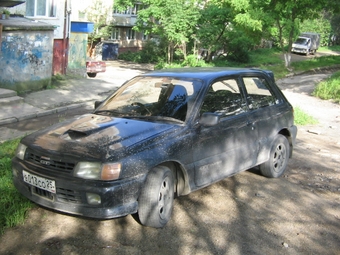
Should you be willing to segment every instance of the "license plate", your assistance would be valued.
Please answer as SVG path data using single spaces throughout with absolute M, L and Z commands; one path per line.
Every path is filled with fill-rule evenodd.
M 44 190 L 48 191 L 52 193 L 56 193 L 55 182 L 54 180 L 50 180 L 46 178 L 40 177 L 36 175 L 30 173 L 23 170 L 23 178 L 24 182 Z

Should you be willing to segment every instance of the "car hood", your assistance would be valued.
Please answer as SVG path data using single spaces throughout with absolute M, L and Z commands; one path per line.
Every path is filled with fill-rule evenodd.
M 59 154 L 82 158 L 101 160 L 107 159 L 132 146 L 140 144 L 170 129 L 175 127 L 175 125 L 156 122 L 151 122 L 128 119 L 103 116 L 91 114 L 87 114 L 77 118 L 34 133 L 26 137 L 23 141 L 27 146 L 48 151 L 53 154 Z

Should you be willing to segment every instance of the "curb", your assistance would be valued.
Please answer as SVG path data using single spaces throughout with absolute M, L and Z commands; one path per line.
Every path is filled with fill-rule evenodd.
M 285 78 L 289 78 L 289 77 L 313 73 L 313 74 L 323 72 L 326 70 L 326 71 L 330 69 L 338 70 L 340 69 L 340 65 L 334 65 L 330 66 L 320 67 L 312 69 L 305 71 L 297 72 L 293 72 L 286 75 Z
M 32 119 L 34 118 L 41 117 L 57 113 L 65 112 L 65 111 L 74 109 L 86 106 L 90 103 L 88 101 L 87 103 L 71 104 L 71 105 L 59 107 L 54 109 L 44 110 L 39 112 L 35 112 L 30 114 L 16 117 L 12 117 L 0 120 L 0 126 L 2 125 L 15 123 L 24 120 Z

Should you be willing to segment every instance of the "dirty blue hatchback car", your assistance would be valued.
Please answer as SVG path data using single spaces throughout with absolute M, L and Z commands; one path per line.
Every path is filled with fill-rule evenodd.
M 155 71 L 138 76 L 123 84 L 117 91 L 101 102 L 97 102 L 93 113 L 74 118 L 24 137 L 18 147 L 12 162 L 14 184 L 23 195 L 38 204 L 61 212 L 95 218 L 106 219 L 137 213 L 142 224 L 158 228 L 165 226 L 171 216 L 174 198 L 184 195 L 240 172 L 258 166 L 263 175 L 269 177 L 279 177 L 286 171 L 288 160 L 292 155 L 297 129 L 294 123 L 293 108 L 276 85 L 273 73 L 265 70 L 249 69 L 206 68 L 185 68 Z

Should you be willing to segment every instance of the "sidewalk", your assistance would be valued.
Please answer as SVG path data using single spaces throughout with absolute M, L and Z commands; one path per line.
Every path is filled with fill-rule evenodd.
M 101 100 L 112 91 L 113 91 L 120 85 L 110 84 L 98 79 L 95 80 L 85 79 L 71 79 L 63 82 L 64 84 L 58 88 L 54 89 L 48 89 L 41 91 L 29 93 L 29 94 L 22 96 L 22 102 L 6 106 L 2 105 L 0 115 L 0 125 L 8 124 L 34 118 L 65 111 L 66 110 L 81 107 L 88 107 L 89 103 L 93 105 L 95 100 Z
M 90 112 L 94 107 L 94 102 L 97 100 L 103 100 L 113 91 L 117 89 L 125 80 L 116 79 L 115 83 L 110 83 L 100 79 L 72 79 L 65 81 L 63 85 L 55 89 L 47 89 L 42 91 L 34 92 L 24 95 L 20 95 L 21 99 L 19 103 L 3 104 L 1 105 L 0 118 L 0 143 L 4 141 L 14 139 L 26 135 L 28 132 L 21 132 L 14 128 L 9 128 L 5 126 L 8 124 L 20 124 L 21 121 L 28 120 L 54 114 L 65 112 L 69 110 L 82 107 L 88 109 Z M 0 91 L 0 99 L 1 97 L 1 90 Z
M 47 89 L 42 91 L 34 92 L 19 96 L 20 102 L 8 104 L 4 103 L 0 104 L 1 109 L 0 114 L 0 143 L 4 141 L 16 138 L 25 135 L 25 133 L 21 133 L 14 129 L 8 129 L 5 125 L 18 123 L 19 126 L 20 121 L 27 120 L 63 112 L 73 109 L 84 107 L 90 110 L 94 109 L 94 102 L 97 100 L 104 100 L 110 93 L 114 91 L 126 81 L 137 75 L 153 69 L 154 66 L 133 64 L 122 61 L 107 61 L 107 68 L 105 73 L 101 73 L 94 79 L 89 78 L 69 79 L 61 81 L 61 85 L 53 89 Z M 1 88 L 0 90 L 0 99 L 3 98 Z

